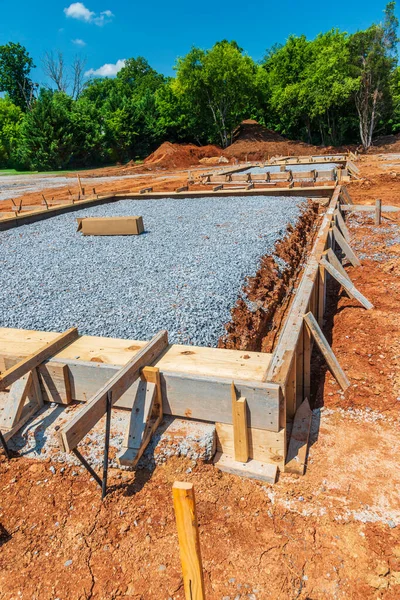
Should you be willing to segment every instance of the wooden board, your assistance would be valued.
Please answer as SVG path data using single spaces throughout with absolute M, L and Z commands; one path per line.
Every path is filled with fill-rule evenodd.
M 272 464 L 260 462 L 252 459 L 245 463 L 238 462 L 222 453 L 216 453 L 214 460 L 214 465 L 222 471 L 238 476 L 251 478 L 262 481 L 265 481 L 272 484 L 275 483 L 277 475 L 277 466 Z
M 78 231 L 81 231 L 84 236 L 89 235 L 107 236 L 112 235 L 138 235 L 144 232 L 143 220 L 141 216 L 124 216 L 122 217 L 92 217 L 78 218 Z
M 107 393 L 112 392 L 111 402 L 113 406 L 119 398 L 127 391 L 138 378 L 143 367 L 149 366 L 168 344 L 168 336 L 166 331 L 161 331 L 151 339 L 140 351 L 137 355 L 130 360 L 125 366 L 120 369 L 103 385 L 98 387 L 97 391 L 90 399 L 84 407 L 77 413 L 73 417 L 61 430 L 61 438 L 66 451 L 71 451 L 93 427 L 106 412 Z
M 4 373 L 0 374 L 0 389 L 5 389 L 29 371 L 34 369 L 61 349 L 75 340 L 78 336 L 78 330 L 74 327 L 61 334 L 57 335 L 52 341 L 42 346 L 33 353 L 24 358 L 12 366 Z
M 271 354 L 235 350 L 179 345 L 169 345 L 159 358 L 155 364 L 160 370 L 215 377 L 219 376 L 234 379 L 237 375 L 241 380 L 262 381 L 264 373 L 271 359 Z M 61 361 L 66 359 L 123 366 L 147 343 L 142 341 L 90 336 L 81 336 L 54 356 Z M 10 365 L 36 351 L 44 344 L 48 343 L 56 338 L 58 334 L 54 332 L 47 332 L 9 328 L 0 328 L 0 357 L 4 358 L 6 364 Z
M 38 368 L 44 401 L 51 402 L 55 402 L 61 404 L 70 404 L 72 400 L 71 388 L 68 365 L 64 363 L 51 363 L 47 362 L 39 366 Z
M 294 474 L 303 475 L 304 473 L 308 448 L 308 444 L 312 418 L 312 411 L 310 407 L 308 399 L 306 398 L 297 410 L 293 424 L 287 457 L 287 462 L 283 471 Z
M 286 450 L 286 428 L 281 428 L 278 432 L 274 432 L 253 428 L 248 428 L 249 457 L 260 462 L 275 464 L 282 469 L 285 462 Z M 233 426 L 225 423 L 216 423 L 217 443 L 217 450 L 234 459 L 234 449 Z
M 305 322 L 325 359 L 331 372 L 344 391 L 350 386 L 350 383 L 339 363 L 337 359 L 312 313 L 308 312 L 304 317 Z
M 334 239 L 338 244 L 353 266 L 360 266 L 361 263 L 357 256 L 336 226 L 334 226 L 333 229 Z
M 338 281 L 351 297 L 356 299 L 367 309 L 373 309 L 373 304 L 359 292 L 352 282 L 340 272 L 331 264 L 325 259 L 327 258 L 322 258 L 321 265 Z

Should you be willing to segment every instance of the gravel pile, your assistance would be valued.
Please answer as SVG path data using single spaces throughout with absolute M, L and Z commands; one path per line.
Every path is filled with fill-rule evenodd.
M 338 166 L 337 164 L 333 163 L 324 163 L 318 164 L 314 163 L 312 164 L 304 164 L 286 165 L 285 168 L 286 171 L 291 170 L 294 172 L 305 172 L 310 171 L 315 169 L 319 171 L 328 171 Z M 267 172 L 274 173 L 280 172 L 280 166 L 266 166 L 262 167 L 252 167 L 242 172 L 244 173 L 259 174 L 263 174 Z
M 255 274 L 261 256 L 272 251 L 275 241 L 284 235 L 287 224 L 296 222 L 304 198 L 247 196 L 186 199 L 124 200 L 62 215 L 0 233 L 0 267 L 3 281 L 0 287 L 1 326 L 52 331 L 61 331 L 76 325 L 82 334 L 142 340 L 149 340 L 159 329 L 168 329 L 170 342 L 215 347 L 246 277 Z M 76 218 L 88 216 L 121 216 L 142 214 L 146 233 L 139 236 L 83 236 L 77 232 Z

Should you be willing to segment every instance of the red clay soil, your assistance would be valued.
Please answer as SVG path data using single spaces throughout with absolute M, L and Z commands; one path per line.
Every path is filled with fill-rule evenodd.
M 318 205 L 310 200 L 304 207 L 300 216 L 295 226 L 288 225 L 286 234 L 283 239 L 276 242 L 273 254 L 262 257 L 259 267 L 255 276 L 249 278 L 242 291 L 247 300 L 246 302 L 241 294 L 231 312 L 232 318 L 226 326 L 226 334 L 221 337 L 217 347 L 253 351 L 271 352 L 289 302 L 293 295 L 294 285 L 298 279 L 306 255 L 312 246 L 318 223 Z
M 213 145 L 201 146 L 196 146 L 192 144 L 173 144 L 169 142 L 164 142 L 155 152 L 145 159 L 144 164 L 147 166 L 151 165 L 170 169 L 177 168 L 184 168 L 197 165 L 201 159 L 206 158 L 221 156 L 223 152 L 219 147 Z
M 347 269 L 359 290 L 375 305 L 369 312 L 341 292 L 338 299 L 332 295 L 324 330 L 352 385 L 344 394 L 323 366 L 312 375 L 323 410 L 314 412 L 313 431 L 307 471 L 304 478 L 283 474 L 274 486 L 219 473 L 214 467 L 174 457 L 151 474 L 141 469 L 134 474 L 110 470 L 110 493 L 102 504 L 98 485 L 81 469 L 20 456 L 8 462 L 0 455 L 0 600 L 184 600 L 182 578 L 171 494 L 173 480 L 192 481 L 195 487 L 207 600 L 377 600 L 397 600 L 400 596 L 400 474 L 399 469 L 400 327 L 399 218 L 395 212 L 377 229 L 365 215 L 348 219 L 352 243 L 362 260 L 362 266 Z
M 265 161 L 274 156 L 299 155 L 310 155 L 315 154 L 319 155 L 335 153 L 344 149 L 339 150 L 332 147 L 320 147 L 312 145 L 299 141 L 292 141 L 285 138 L 279 134 L 264 127 L 253 120 L 244 120 L 234 133 L 233 142 L 229 147 L 224 150 L 224 156 L 231 158 L 233 157 L 239 160 L 260 161 Z

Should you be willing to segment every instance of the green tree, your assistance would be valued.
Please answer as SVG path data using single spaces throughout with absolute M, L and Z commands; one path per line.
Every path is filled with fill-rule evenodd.
M 0 92 L 6 92 L 14 104 L 18 106 L 25 111 L 31 107 L 34 99 L 35 85 L 30 78 L 31 69 L 35 67 L 31 58 L 25 47 L 18 43 L 9 42 L 8 44 L 0 46 Z
M 350 45 L 354 67 L 359 80 L 359 86 L 355 96 L 355 103 L 359 120 L 359 130 L 361 141 L 366 150 L 371 146 L 373 135 L 380 117 L 385 117 L 385 112 L 389 112 L 391 103 L 390 86 L 391 74 L 397 63 L 397 34 L 398 20 L 394 14 L 395 2 L 390 2 L 386 5 L 384 22 L 373 26 L 364 31 L 360 31 L 351 36 Z
M 0 98 L 0 167 L 6 167 L 11 166 L 12 158 L 17 147 L 19 135 L 19 131 L 23 115 L 22 109 L 12 103 L 10 99 L 6 97 L 7 98 Z
M 71 115 L 73 100 L 63 92 L 55 92 L 45 89 L 41 89 L 39 96 L 30 112 L 25 114 L 21 127 L 21 140 L 18 154 L 18 158 L 21 165 L 26 165 L 35 170 L 47 170 L 65 168 L 69 166 L 75 150 L 75 134 Z
M 173 85 L 175 93 L 179 96 L 184 96 L 188 106 L 199 116 L 207 115 L 207 119 L 211 124 L 212 137 L 209 141 L 219 142 L 224 148 L 231 142 L 233 130 L 253 109 L 256 91 L 255 84 L 256 65 L 250 57 L 244 55 L 236 43 L 224 40 L 217 43 L 208 51 L 204 51 L 198 48 L 194 48 L 184 57 L 178 59 L 176 66 L 177 77 Z

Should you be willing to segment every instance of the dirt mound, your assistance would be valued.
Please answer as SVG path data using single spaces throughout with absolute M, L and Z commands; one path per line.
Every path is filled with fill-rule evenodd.
M 290 141 L 278 133 L 266 128 L 253 120 L 244 120 L 235 131 L 233 137 L 233 143 L 223 153 L 228 157 L 233 157 L 240 160 L 259 161 L 267 160 L 273 156 L 303 155 L 322 154 L 329 154 L 338 150 L 328 147 L 320 147 L 312 145 L 299 141 Z
M 369 155 L 371 153 L 375 154 L 378 153 L 400 153 L 400 133 L 393 135 L 380 136 L 373 141 L 373 144 L 368 151 Z
M 168 142 L 164 142 L 159 148 L 145 159 L 144 164 L 147 166 L 155 166 L 165 168 L 183 168 L 198 165 L 200 159 L 215 157 L 220 157 L 223 151 L 218 147 L 213 145 L 201 146 L 201 147 L 190 144 L 175 144 Z
M 257 121 L 249 119 L 250 120 L 244 120 L 236 129 L 233 134 L 233 143 L 244 140 L 252 142 L 271 142 L 288 141 L 282 135 L 259 124 Z

